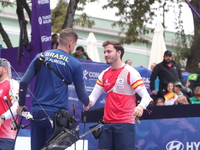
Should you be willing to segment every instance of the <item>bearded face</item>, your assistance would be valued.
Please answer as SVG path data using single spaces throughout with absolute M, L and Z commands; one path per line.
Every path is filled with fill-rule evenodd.
M 170 63 L 172 61 L 173 57 L 169 55 L 165 56 L 164 55 L 164 60 L 166 63 Z

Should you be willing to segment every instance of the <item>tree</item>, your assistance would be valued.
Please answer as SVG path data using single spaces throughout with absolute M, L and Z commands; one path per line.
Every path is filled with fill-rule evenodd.
M 87 14 L 83 13 L 77 18 L 75 18 L 75 11 L 78 10 L 80 11 L 84 9 L 84 5 L 85 6 L 87 1 L 83 0 L 70 0 L 69 3 L 65 0 L 59 0 L 56 6 L 52 11 L 51 9 L 52 21 L 52 30 L 54 33 L 58 33 L 60 31 L 64 28 L 71 28 L 75 25 L 79 25 L 83 27 L 84 27 L 88 26 L 86 27 L 90 28 L 94 25 L 94 21 L 89 19 L 89 15 L 88 17 Z M 95 0 L 90 0 L 87 2 L 93 2 L 97 0 Z M 63 22 L 63 18 L 65 18 L 64 20 L 64 24 Z
M 104 9 L 112 8 L 116 7 L 119 11 L 115 14 L 121 18 L 120 20 L 113 24 L 113 26 L 119 25 L 121 27 L 121 31 L 125 32 L 126 37 L 121 39 L 121 42 L 126 43 L 130 43 L 134 42 L 135 43 L 139 41 L 144 42 L 140 35 L 144 35 L 149 33 L 145 26 L 146 24 L 151 22 L 156 14 L 153 12 L 157 9 L 166 7 L 165 8 L 163 13 L 168 11 L 168 10 L 173 8 L 177 9 L 178 5 L 178 10 L 176 18 L 176 29 L 178 29 L 177 34 L 176 32 L 177 45 L 176 49 L 178 49 L 176 52 L 176 60 L 179 60 L 179 64 L 186 61 L 186 66 L 184 66 L 185 70 L 189 72 L 199 72 L 197 69 L 197 63 L 200 57 L 200 47 L 199 43 L 200 39 L 200 19 L 193 13 L 194 25 L 194 39 L 190 36 L 186 36 L 186 35 L 183 29 L 183 23 L 181 19 L 181 11 L 182 5 L 184 1 L 182 0 L 164 0 L 166 1 L 158 0 L 136 0 L 132 1 L 126 0 L 113 0 L 108 2 L 108 4 L 104 5 Z M 190 2 L 199 14 L 200 10 L 200 5 L 199 0 L 191 0 Z M 157 8 L 150 7 L 156 2 L 160 3 L 160 6 Z M 129 28 L 124 28 L 127 24 Z M 167 6 L 168 2 L 171 4 Z
M 52 10 L 51 11 L 52 28 L 52 32 L 55 33 L 59 33 L 61 31 L 63 23 L 63 18 L 65 17 L 65 13 L 66 13 L 68 7 L 68 3 L 64 0 L 60 0 L 57 4 L 55 8 Z
M 196 72 L 197 68 L 197 64 L 200 59 L 200 31 L 199 33 L 200 29 L 200 18 L 199 18 L 194 14 L 193 13 L 194 25 L 194 39 L 191 47 L 190 50 L 188 57 L 186 68 L 187 71 L 192 73 L 195 72 Z M 200 13 L 200 5 L 199 0 L 191 0 L 191 4 L 198 13 Z
M 29 7 L 27 2 L 25 1 L 27 0 L 16 0 L 17 4 L 17 10 L 16 10 L 18 18 L 19 24 L 23 29 L 24 33 L 23 31 L 23 36 L 21 40 L 23 40 L 23 45 L 28 45 L 29 41 L 28 37 L 27 26 L 28 22 L 25 18 L 25 15 L 23 9 L 25 9 L 29 17 L 30 22 L 31 20 L 31 12 L 30 7 Z
M 8 48 L 12 48 L 13 47 L 8 35 L 4 29 L 0 20 L 0 33 L 3 39 L 3 40 Z M 8 1 L 4 2 L 1 2 L 1 3 L 3 7 L 10 6 L 12 7 L 12 3 L 10 2 L 6 2 Z
M 16 12 L 18 17 L 19 23 L 19 25 L 23 27 L 23 32 L 24 30 L 23 36 L 24 34 L 23 39 L 23 44 L 26 45 L 29 43 L 27 29 L 27 23 L 28 23 L 26 19 L 25 21 L 25 15 L 23 9 L 25 9 L 27 14 L 28 14 L 30 21 L 31 19 L 31 11 L 29 6 L 26 0 L 16 0 L 17 7 Z M 8 48 L 12 48 L 13 47 L 8 35 L 4 29 L 0 21 L 0 33 L 2 36 L 5 43 Z M 12 6 L 13 4 L 13 2 L 7 1 L 2 1 L 1 3 L 3 7 Z

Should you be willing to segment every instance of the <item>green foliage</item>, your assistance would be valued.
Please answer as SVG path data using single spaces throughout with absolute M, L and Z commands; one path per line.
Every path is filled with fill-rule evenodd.
M 103 8 L 105 9 L 114 8 L 118 8 L 118 13 L 117 11 L 116 16 L 120 17 L 120 20 L 114 23 L 113 22 L 113 26 L 118 26 L 121 28 L 121 32 L 125 33 L 126 37 L 122 38 L 121 41 L 123 43 L 128 43 L 126 44 L 142 42 L 145 43 L 149 43 L 149 42 L 141 38 L 141 35 L 146 35 L 153 31 L 146 28 L 146 25 L 152 23 L 158 15 L 162 16 L 163 18 L 163 25 L 165 29 L 165 14 L 170 11 L 169 10 L 174 12 L 174 15 L 171 17 L 175 19 L 175 29 L 177 29 L 176 38 L 175 43 L 178 44 L 174 47 L 175 49 L 175 55 L 174 59 L 181 67 L 184 71 L 189 55 L 191 58 L 191 46 L 194 41 L 194 36 L 190 36 L 185 34 L 185 32 L 183 28 L 183 22 L 181 17 L 183 4 L 184 0 L 136 0 L 132 1 L 128 0 L 108 0 L 108 4 L 104 5 Z M 159 10 L 162 14 L 155 14 L 155 10 Z M 193 3 L 195 2 L 199 4 L 199 0 L 192 0 Z M 197 8 L 198 10 L 197 4 L 194 4 Z
M 0 3 L 3 8 L 8 6 L 13 7 L 13 2 L 7 1 L 0 1 Z M 0 14 L 2 10 L 0 8 Z
M 155 15 L 154 10 L 155 12 L 155 9 L 150 7 L 154 2 L 156 0 L 148 0 L 150 1 L 144 0 L 136 0 L 132 1 L 126 0 L 112 0 L 108 1 L 108 4 L 103 6 L 104 9 L 113 8 L 117 7 L 118 11 L 115 15 L 121 18 L 120 19 L 120 20 L 114 23 L 113 22 L 113 26 L 117 26 L 117 25 L 121 28 L 121 32 L 124 32 L 126 36 L 126 37 L 121 39 L 121 42 L 124 43 L 131 44 L 129 43 L 143 42 L 147 42 L 147 41 L 141 38 L 140 35 L 148 34 L 149 33 L 149 29 L 148 29 L 144 26 L 148 23 L 151 23 L 151 21 Z
M 81 25 L 79 26 L 83 27 L 87 26 L 88 28 L 92 28 L 92 26 L 96 23 L 92 20 L 90 20 L 88 16 L 84 13 L 80 15 L 81 16 L 75 19 L 74 20 L 74 25 Z
M 179 9 L 175 11 L 179 11 L 177 13 L 175 25 L 175 29 L 177 29 L 175 41 L 176 43 L 175 50 L 176 48 L 176 55 L 174 56 L 174 60 L 179 64 L 183 71 L 185 71 L 187 59 L 189 57 L 190 53 L 191 43 L 193 43 L 194 39 L 194 36 L 192 35 L 186 35 L 183 26 L 183 22 L 181 17 L 182 11 L 181 13 L 182 4 L 182 0 L 177 0 L 176 6 L 177 5 Z
M 65 0 L 60 0 L 57 4 L 55 8 L 52 10 L 51 11 L 52 27 L 52 32 L 55 33 L 59 33 L 62 29 L 62 27 L 64 20 L 67 10 L 68 4 Z
M 188 58 L 190 54 L 190 50 L 191 44 L 194 39 L 194 36 L 189 35 L 185 35 L 185 33 L 183 29 L 179 31 L 176 34 L 176 42 L 175 51 L 176 49 L 175 53 L 176 53 L 174 57 L 175 62 L 178 63 L 182 70 L 183 71 L 187 71 L 185 70 L 186 66 L 187 58 Z
M 51 9 L 52 25 L 52 29 L 53 33 L 59 33 L 62 29 L 62 27 L 69 3 L 65 0 L 59 0 L 55 8 L 52 11 Z M 92 20 L 90 20 L 90 17 L 86 15 L 88 14 L 82 13 L 78 18 L 74 18 L 73 25 L 80 25 L 81 27 L 85 27 L 92 28 L 92 26 L 96 23 Z M 85 10 L 84 9 L 84 7 L 87 3 L 88 2 L 94 2 L 98 0 L 79 0 L 78 6 L 76 10 L 81 11 Z
M 0 1 L 1 4 L 3 8 L 8 6 L 13 7 L 13 1 L 8 1 L 10 0 L 6 1 Z

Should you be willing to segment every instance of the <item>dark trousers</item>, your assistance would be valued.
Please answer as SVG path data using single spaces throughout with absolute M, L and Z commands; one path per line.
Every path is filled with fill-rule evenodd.
M 43 147 L 44 147 L 49 138 L 53 135 L 54 130 L 54 126 L 53 124 L 53 129 L 49 120 L 50 119 L 44 119 L 46 120 L 38 121 L 31 121 L 31 150 L 39 150 Z M 47 116 L 44 111 L 35 111 L 31 113 L 33 114 L 34 119 L 39 119 L 46 118 Z M 54 112 L 48 112 L 47 110 L 47 113 L 52 120 L 54 121 L 54 116 L 55 118 Z
M 4 138 L 0 138 L 0 150 L 13 150 L 13 148 L 14 140 L 12 139 Z
M 134 124 L 126 123 L 106 123 L 108 124 L 104 124 L 99 140 L 98 149 L 111 150 L 135 150 L 135 126 Z

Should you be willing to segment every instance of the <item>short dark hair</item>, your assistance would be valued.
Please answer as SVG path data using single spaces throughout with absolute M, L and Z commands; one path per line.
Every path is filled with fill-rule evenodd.
M 158 100 L 160 100 L 164 103 L 165 102 L 164 98 L 160 97 L 158 97 L 155 101 L 155 106 L 157 104 Z
M 104 47 L 108 45 L 113 45 L 113 46 L 117 51 L 121 51 L 121 60 L 124 54 L 124 48 L 122 44 L 120 42 L 111 40 L 108 40 L 106 41 L 101 45 Z
M 59 36 L 56 34 L 52 34 L 51 38 L 52 37 L 53 38 L 55 36 Z
M 80 51 L 84 52 L 84 48 L 81 46 L 79 46 L 75 49 L 78 50 L 82 50 Z

